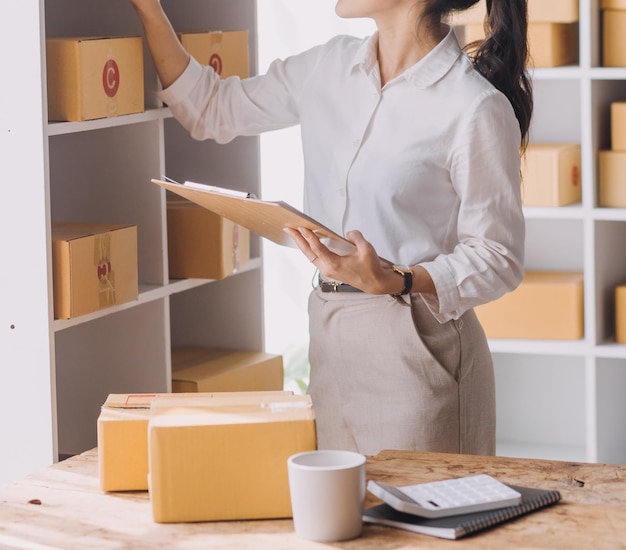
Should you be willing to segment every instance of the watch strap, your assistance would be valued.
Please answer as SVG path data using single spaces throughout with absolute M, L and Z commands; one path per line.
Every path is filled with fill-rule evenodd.
M 404 286 L 401 292 L 397 294 L 393 294 L 392 297 L 397 297 L 405 295 L 410 293 L 413 285 L 413 273 L 411 269 L 407 268 L 400 267 L 396 265 L 392 266 L 393 271 L 404 277 L 403 278 L 404 282 Z

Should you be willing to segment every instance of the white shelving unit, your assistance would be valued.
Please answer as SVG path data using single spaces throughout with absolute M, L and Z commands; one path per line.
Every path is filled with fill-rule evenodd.
M 263 349 L 263 322 L 261 249 L 258 237 L 251 240 L 251 260 L 240 272 L 220 281 L 168 279 L 165 193 L 149 180 L 164 174 L 177 179 L 207 181 L 260 194 L 259 139 L 239 138 L 227 145 L 194 142 L 155 97 L 158 82 L 146 49 L 145 53 L 146 112 L 86 122 L 47 123 L 45 38 L 56 36 L 117 36 L 142 34 L 142 27 L 129 1 L 42 0 L 4 3 L 0 8 L 0 39 L 4 66 L 15 76 L 0 107 L 0 152 L 7 190 L 0 205 L 0 247 L 5 255 L 0 282 L 0 360 L 2 375 L 0 387 L 0 430 L 3 452 L 0 484 L 45 466 L 63 455 L 80 452 L 96 445 L 96 418 L 108 393 L 163 392 L 171 390 L 171 346 L 176 345 L 209 345 L 247 349 Z M 51 220 L 134 223 L 138 226 L 140 300 L 69 320 L 53 320 L 50 227 Z M 162 0 L 177 30 L 249 30 L 251 74 L 257 71 L 256 1 L 252 0 Z
M 626 209 L 597 207 L 597 151 L 610 148 L 610 104 L 614 101 L 626 101 L 626 68 L 605 68 L 601 66 L 601 16 L 599 0 L 580 0 L 580 66 L 536 70 L 533 75 L 536 105 L 531 132 L 531 141 L 563 141 L 580 142 L 582 151 L 582 203 L 560 208 L 527 208 L 527 269 L 579 270 L 584 272 L 585 338 L 577 342 L 492 340 L 490 344 L 495 358 L 498 393 L 498 454 L 595 462 L 626 463 L 626 346 L 614 343 L 614 286 L 626 282 L 626 261 L 621 253 L 626 241 Z

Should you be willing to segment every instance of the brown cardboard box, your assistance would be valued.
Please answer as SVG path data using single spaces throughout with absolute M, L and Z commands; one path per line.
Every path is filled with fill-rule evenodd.
M 619 343 L 626 344 L 626 284 L 620 285 L 615 289 L 615 313 L 616 335 L 616 342 Z
M 315 419 L 310 396 L 300 395 L 281 402 L 263 402 L 245 405 L 221 402 L 208 407 L 168 407 L 157 410 L 150 420 L 148 430 L 149 452 L 149 489 L 154 521 L 161 523 L 249 519 L 279 518 L 292 516 L 288 483 L 287 460 L 292 454 L 316 449 Z
M 215 71 L 223 78 L 234 76 L 245 78 L 249 76 L 248 30 L 239 31 L 221 31 L 198 33 L 178 33 L 178 37 L 185 48 L 200 64 L 212 66 Z
M 528 18 L 529 22 L 571 23 L 579 20 L 579 0 L 528 0 Z M 452 20 L 453 24 L 460 25 L 475 23 L 482 23 L 486 15 L 486 5 L 485 0 L 481 0 L 471 8 L 453 15 Z
M 580 202 L 581 198 L 581 149 L 580 144 L 572 143 L 529 143 L 522 161 L 522 195 L 524 206 L 560 206 Z
M 621 151 L 626 151 L 626 102 L 613 102 L 611 105 L 610 117 L 611 127 L 611 146 L 612 150 Z
M 78 37 L 76 38 L 49 38 L 46 42 L 48 101 L 48 119 L 54 121 L 81 121 L 116 116 L 144 111 L 143 49 L 141 37 Z
M 250 260 L 250 231 L 208 210 L 186 200 L 171 199 L 167 201 L 167 215 L 169 274 L 171 278 L 194 278 L 221 279 L 240 270 L 238 269 Z
M 488 338 L 575 340 L 582 338 L 584 333 L 583 304 L 583 273 L 576 272 L 528 271 L 519 287 L 496 301 L 480 306 L 475 310 Z
M 530 67 L 545 68 L 577 64 L 579 59 L 578 22 L 572 23 L 528 23 L 528 39 L 530 58 Z M 464 43 L 467 44 L 471 42 L 484 39 L 485 35 L 482 24 L 469 24 L 464 26 Z
M 277 391 L 283 389 L 284 377 L 282 356 L 258 351 L 231 350 L 218 348 L 196 347 L 174 347 L 172 351 L 172 392 L 219 392 L 242 391 Z
M 626 66 L 626 0 L 603 0 L 601 4 L 602 12 L 602 64 L 606 67 L 622 67 Z
M 626 173 L 626 151 L 607 151 L 599 151 L 598 158 L 598 204 L 602 207 L 613 207 L 626 208 L 626 180 L 623 178 Z
M 257 402 L 261 399 L 283 402 L 293 393 L 282 392 L 241 392 L 178 394 L 110 394 L 102 407 L 97 423 L 98 453 L 100 488 L 105 491 L 127 491 L 148 490 L 148 422 L 153 413 L 152 404 L 158 397 L 161 408 L 166 403 L 189 406 L 205 406 L 210 400 L 221 399 L 231 400 L 235 398 L 244 403 Z
M 138 299 L 137 227 L 133 225 L 64 223 L 52 223 L 53 284 L 54 294 L 54 314 L 56 319 L 65 319 L 80 316 L 107 307 Z

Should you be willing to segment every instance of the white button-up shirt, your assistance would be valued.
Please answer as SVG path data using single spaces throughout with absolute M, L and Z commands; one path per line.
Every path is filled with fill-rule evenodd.
M 176 117 L 194 138 L 227 142 L 239 135 L 251 135 L 300 124 L 305 168 L 304 211 L 341 235 L 358 228 L 380 256 L 396 264 L 423 266 L 432 277 L 438 296 L 421 295 L 440 323 L 456 318 L 471 307 L 496 299 L 519 284 L 523 273 L 524 225 L 520 194 L 520 128 L 509 101 L 475 70 L 451 31 L 426 57 L 381 88 L 377 55 L 377 34 L 365 39 L 340 36 L 298 55 L 273 62 L 266 74 L 247 79 L 229 78 L 221 81 L 211 69 L 191 60 L 183 75 L 160 95 Z

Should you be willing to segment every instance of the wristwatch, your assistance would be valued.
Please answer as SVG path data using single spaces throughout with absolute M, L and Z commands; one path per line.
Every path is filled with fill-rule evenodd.
M 405 295 L 411 292 L 412 287 L 413 283 L 413 272 L 408 266 L 404 267 L 393 265 L 392 268 L 394 272 L 402 276 L 404 280 L 404 286 L 401 292 L 397 294 L 391 295 L 394 297 Z

